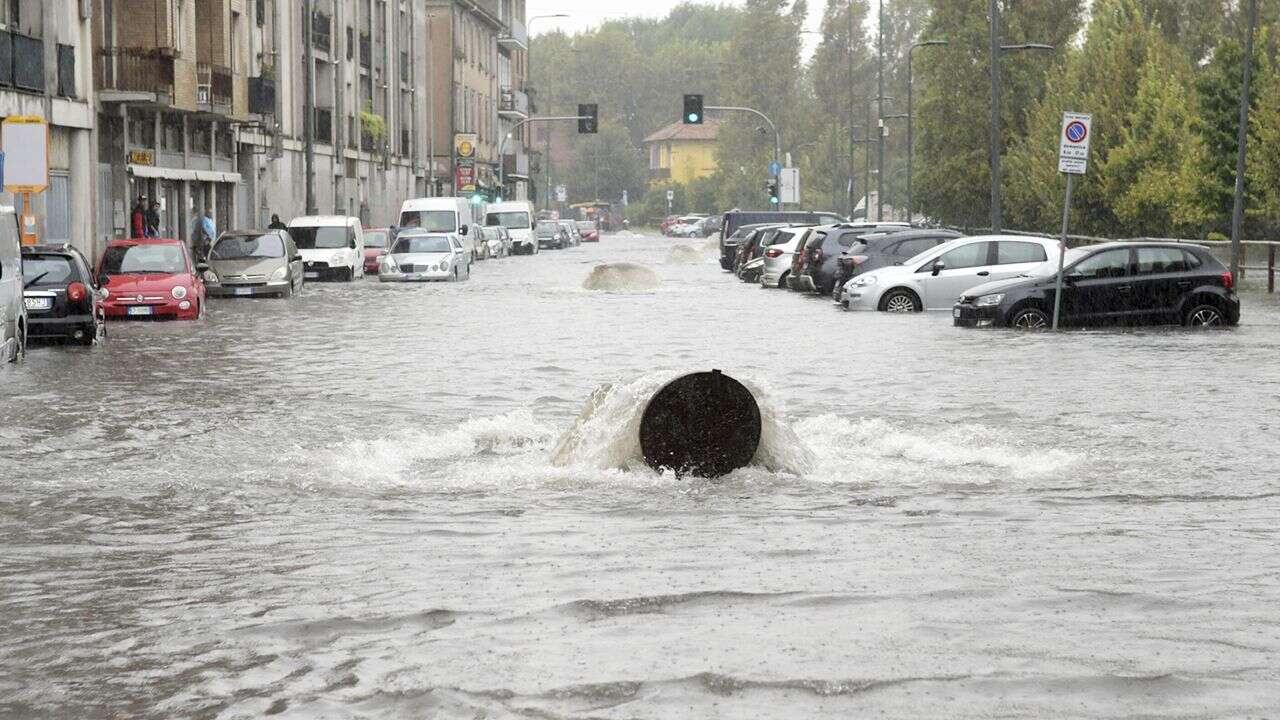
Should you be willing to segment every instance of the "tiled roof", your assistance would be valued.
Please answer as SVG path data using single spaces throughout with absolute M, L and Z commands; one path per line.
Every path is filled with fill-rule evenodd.
M 673 140 L 696 141 L 716 141 L 721 121 L 707 119 L 700 125 L 686 124 L 680 121 L 672 123 L 653 133 L 644 139 L 645 143 L 657 142 Z

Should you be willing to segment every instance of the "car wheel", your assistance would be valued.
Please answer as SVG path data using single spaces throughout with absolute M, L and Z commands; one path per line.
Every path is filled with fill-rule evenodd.
M 1200 304 L 1193 307 L 1186 313 L 1184 323 L 1187 327 L 1219 327 L 1226 324 L 1226 320 L 1221 310 L 1216 306 L 1208 304 Z
M 76 342 L 81 345 L 86 346 L 92 346 L 97 339 L 97 332 L 96 325 L 90 325 L 81 328 L 82 335 Z
M 779 290 L 785 288 L 790 274 L 789 270 L 785 272 L 780 276 L 776 286 Z
M 16 344 L 13 352 L 8 362 L 16 363 L 25 357 L 26 339 L 26 329 L 23 323 L 19 322 L 16 327 Z
M 1021 330 L 1034 331 L 1038 331 L 1048 329 L 1051 325 L 1051 320 L 1047 313 L 1038 308 L 1030 307 L 1032 308 L 1024 308 L 1016 312 L 1010 321 L 1010 327 Z
M 914 293 L 906 290 L 894 290 L 887 294 L 881 302 L 881 310 L 892 313 L 896 313 L 919 312 L 923 309 L 919 300 Z

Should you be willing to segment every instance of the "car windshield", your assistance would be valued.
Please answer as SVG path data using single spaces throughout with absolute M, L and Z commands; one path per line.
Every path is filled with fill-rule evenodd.
M 398 238 L 392 250 L 392 254 L 425 253 L 451 253 L 451 246 L 448 238 L 441 236 L 409 236 Z
M 72 281 L 79 280 L 70 258 L 63 255 L 52 254 L 50 255 L 24 255 L 22 261 L 24 285 L 28 287 L 38 285 L 64 285 Z
M 327 227 L 299 226 L 290 228 L 289 232 L 299 249 L 339 249 L 348 247 L 349 229 L 345 227 Z
M 136 274 L 174 274 L 187 272 L 184 255 L 180 247 L 173 244 L 139 244 L 137 245 L 115 245 L 107 248 L 104 254 L 102 264 L 102 272 L 107 275 Z
M 386 248 L 388 240 L 388 233 L 385 231 L 366 231 L 364 235 L 364 245 L 366 249 L 371 249 Z
M 1046 278 L 1057 275 L 1058 265 L 1056 258 L 1051 258 L 1050 261 L 1043 263 L 1023 274 L 1025 277 Z M 1069 268 L 1092 253 L 1086 248 L 1076 248 L 1067 250 L 1065 255 L 1063 267 Z
M 518 212 L 492 212 L 487 214 L 486 219 L 486 225 L 500 225 L 509 229 L 527 229 L 531 226 L 528 212 Z
M 558 229 L 557 226 L 546 224 L 541 224 L 536 229 L 536 235 L 544 237 L 553 237 L 556 233 Z
M 284 244 L 281 238 L 274 233 L 260 235 L 229 235 L 219 239 L 210 252 L 209 259 L 214 260 L 230 260 L 272 258 L 281 258 L 285 255 Z
M 456 211 L 443 210 L 439 211 L 407 211 L 402 213 L 400 220 L 400 226 L 404 228 L 422 229 L 428 232 L 454 232 L 457 228 L 457 215 Z

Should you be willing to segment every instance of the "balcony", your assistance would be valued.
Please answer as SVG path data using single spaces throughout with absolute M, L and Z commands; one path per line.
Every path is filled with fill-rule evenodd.
M 275 111 L 276 87 L 274 78 L 264 77 L 249 77 L 248 82 L 248 91 L 249 113 L 264 115 L 274 115 Z
M 529 156 L 521 149 L 517 149 L 514 154 L 510 153 L 503 156 L 503 172 L 505 177 L 510 178 L 528 179 L 530 173 L 529 162 Z
M 517 49 L 528 50 L 528 36 L 527 29 L 523 21 L 517 17 L 511 16 L 507 22 L 507 28 L 503 30 L 499 33 L 498 42 L 499 46 L 511 49 Z
M 504 118 L 517 119 L 527 118 L 529 114 L 529 99 L 527 94 L 510 87 L 502 87 L 499 104 L 499 115 Z
M 41 39 L 14 32 L 0 31 L 0 84 L 41 94 L 45 89 L 44 66 L 44 45 Z
M 233 75 L 230 68 L 206 63 L 197 63 L 197 106 L 223 114 L 229 113 L 232 105 L 233 85 Z
M 95 86 L 103 102 L 131 100 L 149 101 L 164 105 L 172 104 L 174 88 L 174 57 L 160 49 L 109 47 L 100 47 L 95 57 Z

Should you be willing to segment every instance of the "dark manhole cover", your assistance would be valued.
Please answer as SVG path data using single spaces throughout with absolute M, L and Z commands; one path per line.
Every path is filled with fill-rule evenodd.
M 758 447 L 761 435 L 761 416 L 756 400 L 748 389 L 735 379 L 715 370 L 682 376 L 662 387 L 650 400 L 643 415 L 640 428 L 640 442 L 646 463 L 655 470 L 672 469 L 678 476 L 689 475 L 711 478 L 719 477 L 750 463 Z

